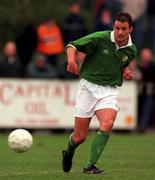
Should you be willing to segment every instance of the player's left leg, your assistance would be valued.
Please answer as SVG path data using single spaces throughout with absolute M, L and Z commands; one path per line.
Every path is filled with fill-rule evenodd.
M 92 143 L 90 152 L 89 157 L 84 169 L 84 173 L 89 173 L 94 174 L 101 173 L 104 171 L 102 170 L 101 170 L 95 166 L 103 151 L 109 138 L 111 130 L 113 126 L 113 124 L 117 114 L 117 112 L 115 109 L 107 108 L 105 109 L 101 109 L 96 111 L 96 115 L 98 119 L 100 124 L 100 128 L 97 134 Z

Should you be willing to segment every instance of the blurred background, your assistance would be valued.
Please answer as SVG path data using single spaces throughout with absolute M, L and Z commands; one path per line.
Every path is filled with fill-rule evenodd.
M 74 40 L 90 33 L 98 31 L 112 30 L 114 17 L 118 12 L 123 11 L 129 12 L 132 16 L 134 24 L 134 31 L 131 35 L 138 50 L 137 58 L 131 63 L 130 67 L 133 71 L 134 76 L 132 82 L 125 82 L 121 92 L 121 96 L 119 101 L 121 109 L 114 127 L 115 130 L 129 130 L 138 133 L 142 133 L 154 131 L 155 125 L 155 63 L 155 0 L 79 0 L 75 1 L 71 0 L 66 1 L 48 0 L 44 1 L 40 0 L 15 0 L 0 0 L 0 7 L 0 78 L 0 130 L 18 128 L 41 129 L 71 129 L 74 123 L 73 118 L 76 92 L 79 78 L 66 72 L 66 63 L 65 46 L 69 41 Z M 99 125 L 95 117 L 91 125 L 92 129 L 96 129 Z M 80 53 L 77 57 L 83 59 Z

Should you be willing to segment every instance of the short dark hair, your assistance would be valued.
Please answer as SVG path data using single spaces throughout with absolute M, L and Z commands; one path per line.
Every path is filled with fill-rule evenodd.
M 129 26 L 129 27 L 133 26 L 133 23 L 132 18 L 130 14 L 125 12 L 120 12 L 116 15 L 116 19 L 115 20 L 123 22 L 128 22 Z

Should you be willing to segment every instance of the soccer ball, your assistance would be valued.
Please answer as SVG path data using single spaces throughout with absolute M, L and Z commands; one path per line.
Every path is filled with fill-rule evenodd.
M 33 142 L 33 138 L 32 136 L 27 130 L 23 129 L 17 129 L 13 131 L 9 134 L 8 139 L 8 143 L 10 148 L 16 152 L 20 153 L 25 152 L 32 146 Z

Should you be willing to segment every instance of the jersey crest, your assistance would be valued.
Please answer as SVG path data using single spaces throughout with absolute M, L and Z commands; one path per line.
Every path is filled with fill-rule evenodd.
M 110 54 L 109 50 L 105 49 L 102 51 L 104 54 Z
M 127 57 L 126 55 L 122 57 L 123 64 L 124 62 L 125 64 L 128 60 L 128 55 Z

